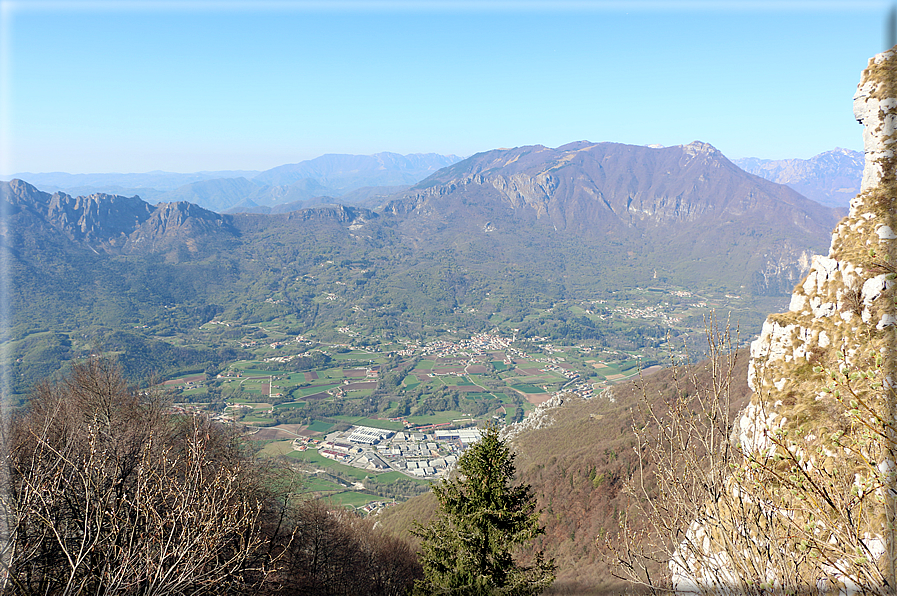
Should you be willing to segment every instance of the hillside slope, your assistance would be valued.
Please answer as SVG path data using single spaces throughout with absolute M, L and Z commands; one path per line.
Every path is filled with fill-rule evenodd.
M 611 576 L 616 570 L 602 556 L 600 548 L 605 539 L 616 541 L 621 517 L 628 509 L 629 501 L 623 490 L 626 483 L 638 471 L 633 424 L 641 421 L 638 412 L 639 404 L 647 402 L 658 408 L 673 399 L 679 391 L 705 391 L 714 382 L 709 362 L 691 366 L 670 368 L 638 380 L 613 387 L 612 394 L 585 401 L 571 395 L 559 407 L 543 410 L 544 417 L 554 421 L 542 428 L 525 430 L 512 440 L 516 455 L 517 480 L 531 485 L 543 512 L 541 520 L 547 531 L 537 544 L 559 564 L 556 584 L 550 594 L 608 594 L 626 588 L 627 584 Z M 425 523 L 435 514 L 436 500 L 428 493 L 387 510 L 378 516 L 378 521 L 388 530 L 406 538 L 414 520 Z M 736 353 L 731 370 L 720 363 L 733 380 L 729 387 L 732 419 L 748 401 L 750 392 L 746 382 L 749 358 L 746 349 Z M 658 565 L 657 572 L 666 571 Z M 639 528 L 639 520 L 632 521 Z

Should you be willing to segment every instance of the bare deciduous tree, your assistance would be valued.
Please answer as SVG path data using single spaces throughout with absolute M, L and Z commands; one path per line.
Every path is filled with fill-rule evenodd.
M 406 541 L 377 532 L 373 522 L 342 509 L 332 509 L 317 501 L 303 503 L 293 509 L 295 535 L 290 547 L 286 551 L 282 567 L 283 581 L 289 585 L 288 593 L 305 596 L 399 596 L 408 593 L 415 580 L 423 576 L 415 553 Z
M 406 593 L 422 571 L 408 543 L 377 533 L 372 523 L 343 510 L 331 510 L 316 502 L 297 502 L 291 497 L 289 472 L 262 464 L 243 451 L 237 435 L 201 416 L 171 416 L 163 395 L 153 391 L 139 392 L 128 386 L 116 365 L 100 358 L 75 367 L 69 377 L 58 383 L 42 383 L 35 389 L 29 410 L 10 424 L 3 470 L 8 476 L 8 490 L 0 496 L 0 506 L 9 532 L 0 546 L 0 593 L 72 595 L 77 594 L 108 595 L 123 593 L 144 595 L 263 594 L 394 596 Z
M 3 559 L 6 588 L 20 593 L 91 594 L 133 593 L 144 594 L 220 593 L 263 584 L 273 562 L 264 556 L 265 543 L 260 521 L 267 498 L 256 465 L 240 451 L 234 437 L 202 417 L 172 418 L 166 413 L 164 400 L 156 392 L 140 393 L 128 387 L 117 368 L 110 361 L 96 359 L 75 367 L 69 378 L 57 384 L 43 383 L 35 390 L 30 411 L 13 423 L 7 444 L 10 491 L 3 495 L 3 509 L 8 519 L 9 537 Z

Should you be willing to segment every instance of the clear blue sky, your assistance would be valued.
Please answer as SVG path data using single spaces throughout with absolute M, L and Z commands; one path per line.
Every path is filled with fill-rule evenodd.
M 711 143 L 729 157 L 806 158 L 838 146 L 862 150 L 861 129 L 852 116 L 851 98 L 868 58 L 884 49 L 884 23 L 891 1 L 817 2 L 601 2 L 234 2 L 2 2 L 0 113 L 0 173 L 63 171 L 73 173 L 264 169 L 329 153 L 432 152 L 465 156 L 499 147 L 539 144 L 553 147 L 576 140 L 673 145 L 699 140 Z

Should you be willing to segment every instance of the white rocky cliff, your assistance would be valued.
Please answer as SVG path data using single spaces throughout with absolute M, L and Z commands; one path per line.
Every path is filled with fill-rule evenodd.
M 854 114 L 863 127 L 865 162 L 861 191 L 851 202 L 850 212 L 834 230 L 828 256 L 813 256 L 810 272 L 793 292 L 788 312 L 769 316 L 751 350 L 750 385 L 755 395 L 736 423 L 733 439 L 745 457 L 731 476 L 722 497 L 708 501 L 706 518 L 693 521 L 670 564 L 674 586 L 680 592 L 776 593 L 791 590 L 822 594 L 893 593 L 894 573 L 886 547 L 890 541 L 886 528 L 894 512 L 888 513 L 897 443 L 894 431 L 894 361 L 897 357 L 897 313 L 894 287 L 897 270 L 897 188 L 895 181 L 895 151 L 897 144 L 897 47 L 871 58 L 854 97 Z

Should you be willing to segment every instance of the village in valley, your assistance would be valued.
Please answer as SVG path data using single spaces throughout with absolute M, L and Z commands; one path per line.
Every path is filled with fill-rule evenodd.
M 211 409 L 217 421 L 238 426 L 263 455 L 286 457 L 310 477 L 309 491 L 349 506 L 367 509 L 383 505 L 386 484 L 406 487 L 392 496 L 400 500 L 449 473 L 466 447 L 477 439 L 482 424 L 506 425 L 521 421 L 533 409 L 556 396 L 575 395 L 589 400 L 614 384 L 654 370 L 684 355 L 684 336 L 697 330 L 685 324 L 693 311 L 704 310 L 709 300 L 680 289 L 667 292 L 642 291 L 643 300 L 596 300 L 561 306 L 578 316 L 611 321 L 624 327 L 627 321 L 653 321 L 677 332 L 637 348 L 610 347 L 597 340 L 566 342 L 531 334 L 523 338 L 516 328 L 469 334 L 449 327 L 430 340 L 386 337 L 350 323 L 336 327 L 327 338 L 315 333 L 293 333 L 297 322 L 282 318 L 252 325 L 215 319 L 199 329 L 211 337 L 224 331 L 252 359 L 238 360 L 213 375 L 197 373 L 166 381 L 165 386 L 173 392 L 177 409 Z

